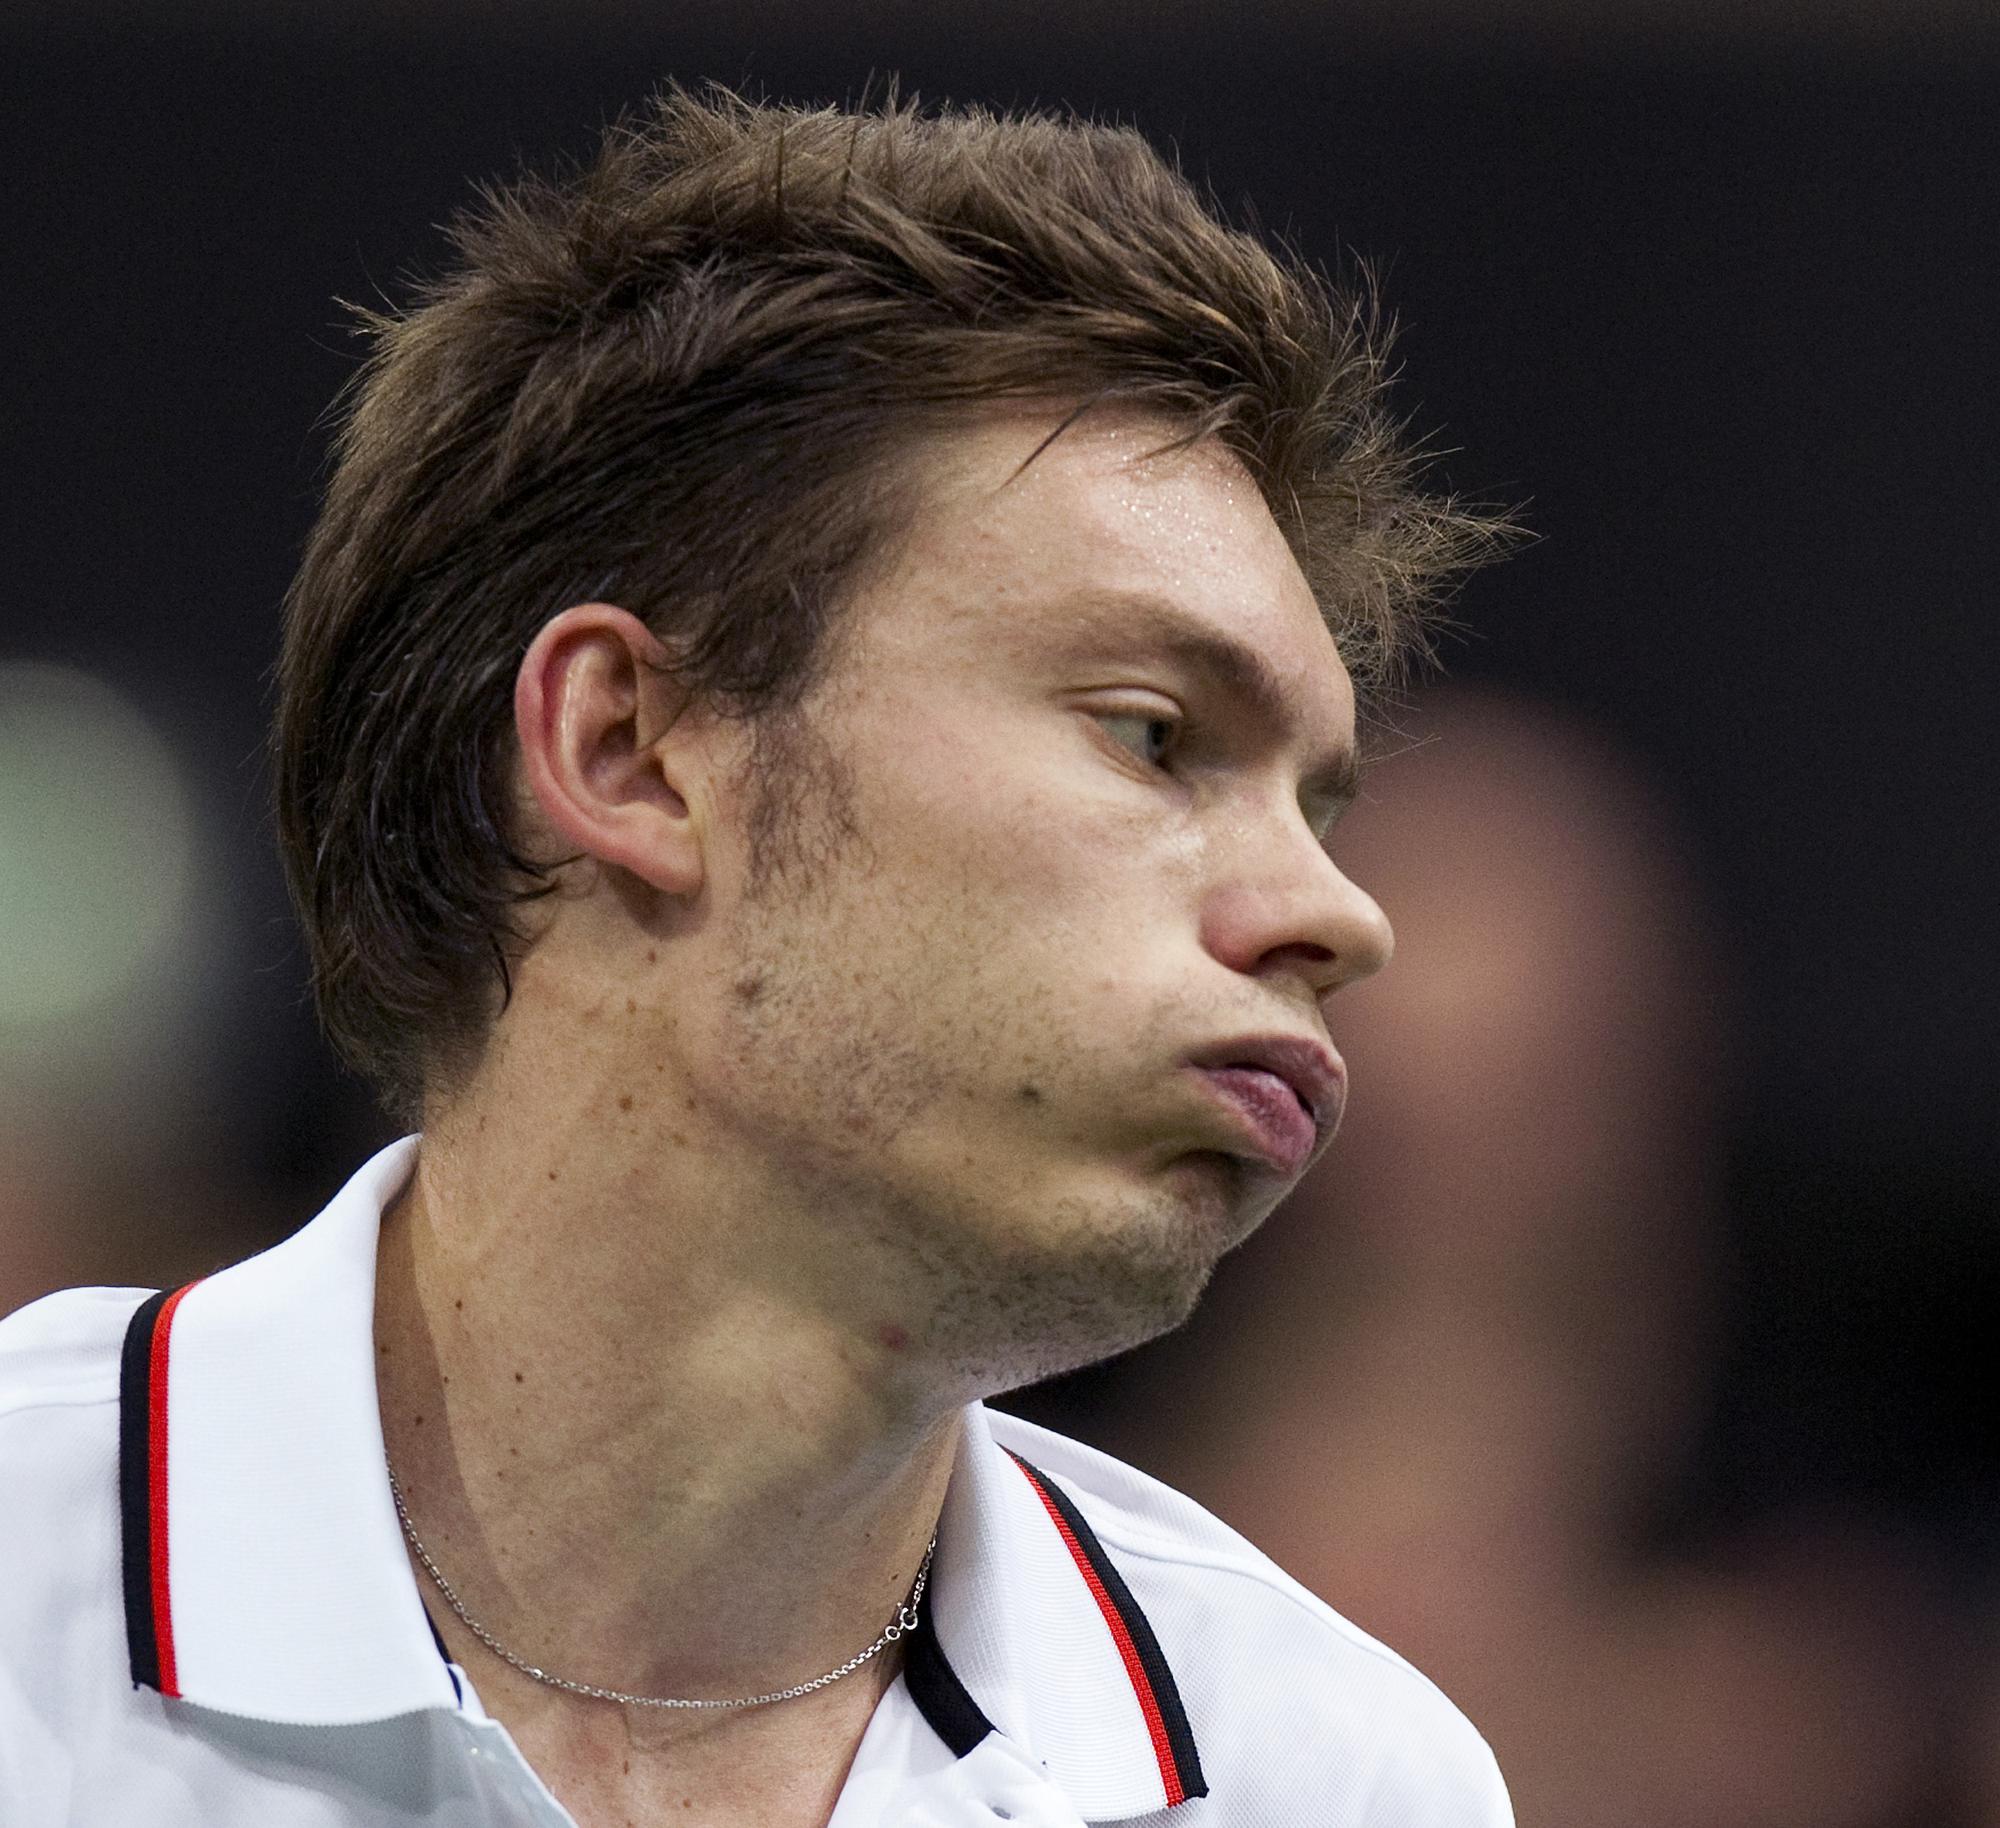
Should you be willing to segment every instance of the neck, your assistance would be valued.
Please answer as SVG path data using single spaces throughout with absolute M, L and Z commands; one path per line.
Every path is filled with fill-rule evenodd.
M 958 1431 L 956 1407 L 925 1406 L 883 1342 L 853 1338 L 836 1308 L 789 1289 L 766 1247 L 734 1226 L 719 1189 L 693 1180 L 671 1212 L 633 1209 L 593 1161 L 489 1124 L 426 1137 L 413 1181 L 385 1219 L 377 1292 L 378 1372 L 386 1438 L 418 1532 L 472 1615 L 526 1661 L 573 1680 L 638 1694 L 710 1699 L 772 1692 L 833 1669 L 872 1642 L 907 1594 L 940 1510 Z M 516 1675 L 441 1619 L 478 1681 L 535 1700 Z M 720 1715 L 660 1715 L 690 1727 Z M 867 1689 L 892 1670 L 881 1657 Z

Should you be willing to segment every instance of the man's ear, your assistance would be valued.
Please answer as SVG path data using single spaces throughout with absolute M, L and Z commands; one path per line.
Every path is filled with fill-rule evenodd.
M 683 716 L 688 695 L 667 669 L 667 650 L 636 616 L 616 606 L 594 602 L 567 608 L 540 629 L 519 667 L 515 688 L 515 722 L 524 781 L 564 845 L 623 870 L 665 895 L 680 897 L 694 893 L 703 883 L 702 826 L 706 761 L 696 729 L 708 720 Z

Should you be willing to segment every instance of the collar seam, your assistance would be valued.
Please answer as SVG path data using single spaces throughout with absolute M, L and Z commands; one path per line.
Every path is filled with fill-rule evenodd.
M 47 1410 L 113 1407 L 119 1402 L 119 1391 L 115 1384 L 91 1394 L 71 1393 L 35 1393 L 8 1400 L 0 1400 L 0 1423 L 18 1415 L 32 1414 Z

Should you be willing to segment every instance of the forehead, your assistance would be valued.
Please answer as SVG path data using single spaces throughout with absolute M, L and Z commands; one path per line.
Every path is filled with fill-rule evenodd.
M 889 584 L 877 597 L 873 647 L 915 665 L 984 653 L 1024 659 L 1105 645 L 1193 646 L 1224 641 L 1262 662 L 1310 723 L 1350 721 L 1354 704 L 1346 671 L 1311 590 L 1256 484 L 1239 459 L 1213 439 L 1179 451 L 1163 451 L 1176 429 L 1160 418 L 1095 410 L 1052 436 L 1066 415 L 1052 411 L 997 417 L 940 439 L 924 458 L 921 503 Z

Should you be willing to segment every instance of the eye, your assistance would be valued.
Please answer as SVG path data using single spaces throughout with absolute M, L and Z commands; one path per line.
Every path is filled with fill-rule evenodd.
M 1176 717 L 1152 712 L 1100 713 L 1100 721 L 1114 740 L 1140 760 L 1153 767 L 1163 767 L 1171 755 L 1180 733 L 1180 720 Z

